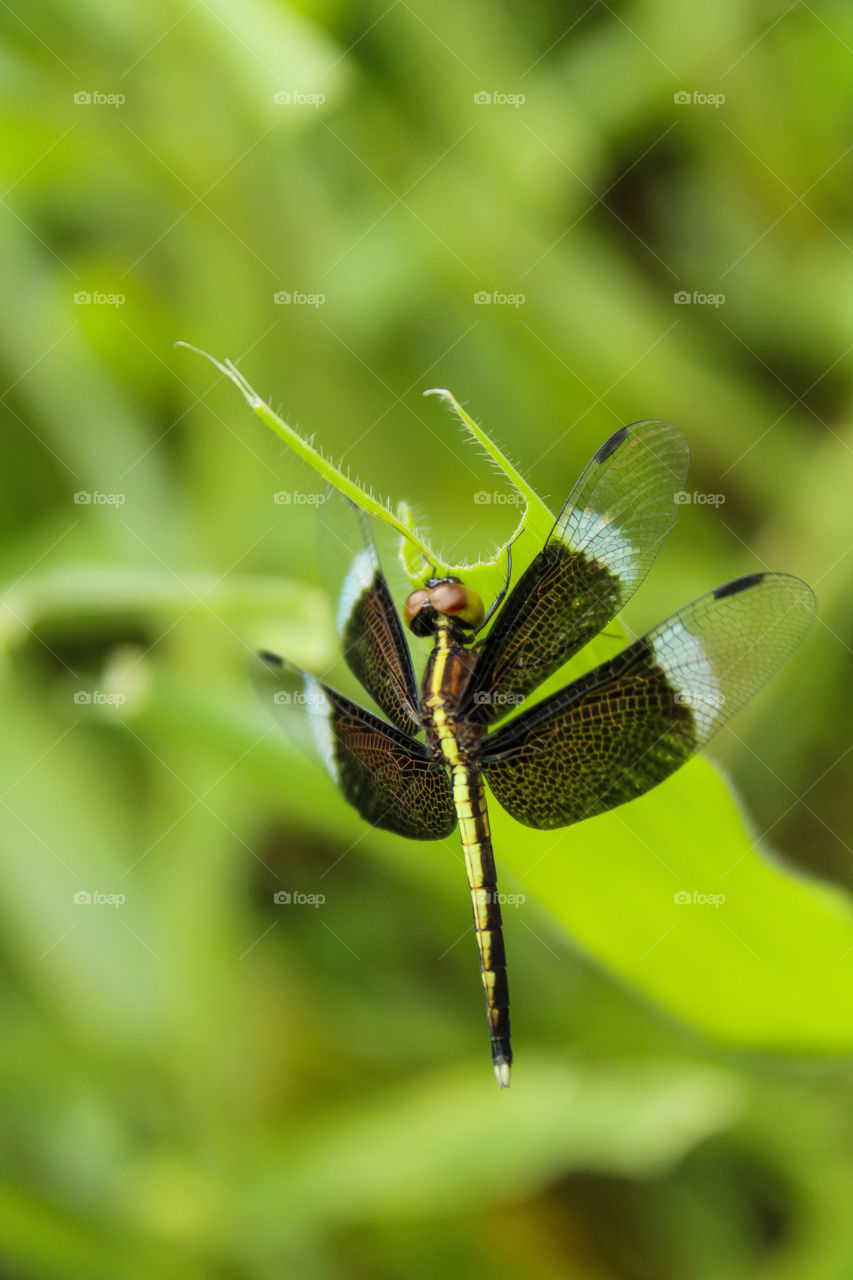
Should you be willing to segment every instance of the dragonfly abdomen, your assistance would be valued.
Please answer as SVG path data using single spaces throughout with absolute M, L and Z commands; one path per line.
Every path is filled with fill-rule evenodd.
M 487 1013 L 494 1070 L 500 1087 L 509 1086 L 511 1060 L 509 1001 L 502 923 L 484 784 L 475 757 L 475 748 L 483 729 L 460 723 L 456 713 L 460 694 L 470 674 L 471 652 L 455 640 L 449 628 L 439 627 L 423 681 L 422 703 L 427 738 L 436 754 L 451 769 L 453 800 L 459 827 L 472 903 L 474 925 Z
M 454 805 L 456 809 L 472 903 L 474 926 L 489 1025 L 492 1057 L 497 1081 L 503 1087 L 509 1086 L 512 1055 L 510 1035 L 509 996 L 506 969 L 506 960 L 496 874 L 484 787 L 480 773 L 461 762 L 452 767 Z

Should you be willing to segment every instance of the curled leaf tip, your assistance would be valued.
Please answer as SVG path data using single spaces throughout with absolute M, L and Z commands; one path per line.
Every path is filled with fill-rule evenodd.
M 172 346 L 182 347 L 202 356 L 209 361 L 221 368 L 220 362 L 214 356 L 195 345 L 185 340 L 176 340 Z
M 241 392 L 249 405 L 255 410 L 267 408 L 263 400 L 254 390 L 233 362 L 227 358 L 222 362 L 206 351 L 184 340 L 179 340 L 173 345 L 184 347 L 200 355 L 207 360 L 216 368 L 233 382 Z

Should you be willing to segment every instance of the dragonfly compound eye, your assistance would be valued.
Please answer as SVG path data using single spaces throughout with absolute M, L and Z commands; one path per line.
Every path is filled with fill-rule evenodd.
M 422 636 L 430 634 L 432 627 L 427 621 L 427 614 L 432 620 L 433 612 L 430 608 L 426 610 L 426 614 L 422 614 L 424 607 L 430 604 L 430 592 L 424 587 L 411 593 L 406 600 L 403 611 L 403 616 L 406 626 L 417 635 Z
M 431 593 L 431 602 L 437 612 L 453 618 L 467 628 L 475 628 L 482 623 L 484 616 L 484 609 L 482 601 L 476 592 L 458 582 L 446 582 L 435 587 Z

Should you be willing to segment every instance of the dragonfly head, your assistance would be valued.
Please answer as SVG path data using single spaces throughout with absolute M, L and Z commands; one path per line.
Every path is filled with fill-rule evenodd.
M 480 626 L 484 617 L 484 606 L 479 596 L 455 577 L 429 578 L 423 587 L 411 593 L 405 602 L 403 614 L 406 624 L 414 634 L 423 637 L 432 634 L 438 626 L 453 624 L 461 631 L 471 631 Z

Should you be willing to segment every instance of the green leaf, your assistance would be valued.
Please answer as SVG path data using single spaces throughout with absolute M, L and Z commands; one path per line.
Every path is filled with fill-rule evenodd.
M 240 391 L 247 403 L 266 425 L 325 480 L 370 515 L 382 521 L 400 535 L 400 559 L 404 570 L 413 583 L 423 580 L 425 562 L 438 572 L 463 577 L 485 602 L 493 600 L 506 583 L 506 568 L 502 557 L 507 548 L 496 548 L 493 556 L 469 562 L 449 560 L 433 548 L 425 534 L 416 530 L 408 503 L 400 498 L 395 512 L 324 455 L 272 410 L 230 360 L 221 361 L 204 351 L 182 340 L 175 344 L 200 354 L 222 372 Z M 513 546 L 512 561 L 514 577 L 525 569 L 544 544 L 554 524 L 554 515 L 509 459 L 445 388 L 430 388 L 423 395 L 437 396 L 453 410 L 463 427 L 519 496 L 523 513 L 506 546 Z M 618 619 L 609 626 L 607 637 L 596 637 L 572 663 L 570 673 L 589 669 L 613 654 L 626 634 Z M 557 685 L 553 680 L 543 687 L 544 692 Z
M 326 481 L 372 516 L 384 522 L 399 534 L 404 549 L 401 554 L 403 565 L 412 580 L 423 577 L 424 560 L 442 573 L 464 576 L 486 599 L 495 577 L 492 573 L 500 559 L 501 549 L 497 548 L 493 557 L 467 563 L 448 560 L 430 544 L 425 534 L 415 529 L 408 506 L 402 499 L 394 512 L 387 501 L 381 501 L 328 458 L 281 418 L 258 394 L 230 360 L 221 361 L 189 343 L 177 342 L 206 358 L 238 388 L 248 404 L 267 426 Z M 428 396 L 436 395 L 451 407 L 468 433 L 479 445 L 521 499 L 522 513 L 517 527 L 509 540 L 510 544 L 524 532 L 528 532 L 527 549 L 542 547 L 553 524 L 553 517 L 547 505 L 533 490 L 503 453 L 446 389 L 434 388 L 423 393 Z M 533 551 L 528 549 L 528 560 L 532 559 Z M 413 559 L 410 548 L 419 553 Z
M 749 829 L 728 785 L 709 762 L 698 757 L 651 793 L 612 812 L 560 832 L 524 833 L 494 802 L 489 806 L 497 858 L 589 954 L 663 1007 L 720 1041 L 753 1049 L 811 1053 L 849 1053 L 853 1047 L 853 911 L 845 894 L 771 862 Z

